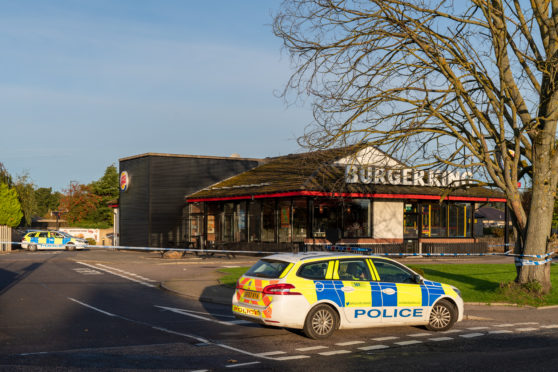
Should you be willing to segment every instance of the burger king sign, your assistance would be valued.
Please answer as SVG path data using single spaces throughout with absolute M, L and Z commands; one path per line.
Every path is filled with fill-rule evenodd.
M 122 171 L 120 175 L 120 190 L 123 192 L 127 191 L 129 187 L 130 181 L 130 177 L 127 171 Z

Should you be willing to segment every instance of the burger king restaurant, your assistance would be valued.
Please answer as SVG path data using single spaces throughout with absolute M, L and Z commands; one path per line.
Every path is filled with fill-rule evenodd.
M 478 207 L 488 203 L 506 203 L 504 195 L 492 189 L 474 186 L 474 174 L 413 169 L 373 147 L 351 147 L 261 159 L 254 167 L 185 195 L 182 219 L 185 228 L 183 245 L 193 247 L 238 250 L 286 251 L 318 248 L 330 244 L 378 248 L 377 252 L 388 250 L 455 252 L 460 249 L 470 251 L 487 249 L 479 241 L 474 228 L 474 212 Z

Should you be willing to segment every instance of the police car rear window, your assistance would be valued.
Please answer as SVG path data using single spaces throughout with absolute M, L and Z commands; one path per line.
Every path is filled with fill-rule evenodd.
M 289 262 L 282 261 L 268 260 L 260 260 L 245 273 L 245 275 L 250 276 L 269 278 L 279 278 L 285 269 L 289 266 Z

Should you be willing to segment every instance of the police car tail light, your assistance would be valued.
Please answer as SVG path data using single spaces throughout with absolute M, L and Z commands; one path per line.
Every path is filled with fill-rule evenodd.
M 293 292 L 290 290 L 295 289 L 295 286 L 291 284 L 286 283 L 282 283 L 280 284 L 274 284 L 266 286 L 263 290 L 263 294 L 274 295 L 301 295 L 301 293 L 297 292 Z

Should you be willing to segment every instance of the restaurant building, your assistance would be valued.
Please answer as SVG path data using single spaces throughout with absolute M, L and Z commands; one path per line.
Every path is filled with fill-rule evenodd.
M 436 247 L 470 250 L 479 244 L 473 228 L 475 209 L 487 203 L 502 203 L 506 201 L 503 195 L 491 189 L 473 186 L 472 174 L 421 170 L 413 169 L 372 147 L 355 146 L 345 148 L 290 155 L 264 159 L 256 166 L 186 195 L 182 219 L 185 227 L 185 246 L 220 249 L 279 251 L 309 249 L 332 244 L 390 249 L 427 250 L 435 251 Z

